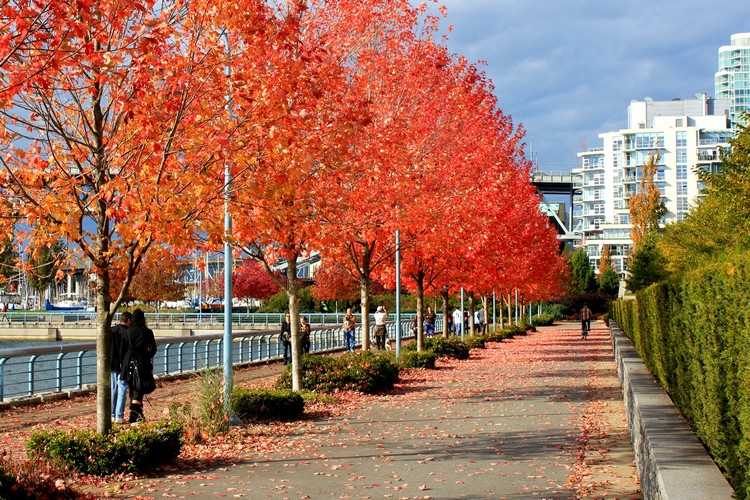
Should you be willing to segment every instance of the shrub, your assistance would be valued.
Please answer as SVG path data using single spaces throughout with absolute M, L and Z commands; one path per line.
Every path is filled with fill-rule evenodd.
M 441 337 L 435 337 L 426 340 L 424 344 L 425 349 L 432 351 L 436 354 L 438 358 L 443 358 L 468 359 L 470 355 L 470 349 L 460 338 L 454 337 L 449 338 Z
M 54 464 L 62 465 L 83 473 L 99 476 L 104 476 L 116 473 L 140 473 L 149 472 L 159 465 L 170 462 L 179 455 L 183 442 L 183 426 L 177 422 L 155 422 L 119 429 L 105 436 L 92 431 L 72 431 L 52 430 L 34 431 L 26 444 L 28 454 L 31 459 L 42 458 Z
M 718 464 L 726 473 L 740 499 L 750 499 L 750 386 L 747 382 L 750 351 L 750 296 L 747 292 L 750 282 L 750 253 L 729 255 L 718 261 L 640 290 L 634 300 L 612 302 L 609 315 L 630 338 L 647 367 L 663 386 Z
M 553 303 L 551 304 L 544 304 L 542 308 L 542 314 L 545 315 L 547 314 L 552 316 L 555 321 L 566 319 L 568 313 L 567 308 L 564 304 L 558 303 Z
M 486 336 L 468 336 L 464 337 L 463 341 L 470 349 L 477 348 L 485 348 L 485 344 L 490 335 Z
M 506 337 L 502 330 L 500 331 L 496 331 L 488 334 L 483 337 L 485 342 L 485 346 L 487 342 L 500 342 L 505 339 L 510 337 Z
M 387 356 L 378 355 L 371 352 L 350 353 L 338 358 L 332 358 L 315 355 L 303 355 L 302 360 L 302 388 L 310 391 L 332 392 L 339 390 L 352 390 L 367 393 L 374 393 L 393 388 L 394 383 L 398 380 L 398 367 L 394 361 Z M 276 389 L 291 389 L 291 365 L 279 378 L 276 383 Z
M 424 351 L 418 352 L 409 350 L 405 350 L 402 354 L 399 363 L 402 368 L 423 368 L 434 369 L 437 358 L 437 355 L 431 351 Z
M 525 321 L 519 325 L 522 330 L 523 330 L 521 334 L 524 335 L 528 333 L 529 332 L 536 332 L 537 330 L 535 326 Z
M 532 317 L 531 324 L 535 326 L 552 326 L 555 320 L 554 316 L 550 314 L 543 314 Z
M 305 404 L 302 395 L 291 391 L 238 388 L 234 390 L 232 402 L 234 411 L 241 420 L 292 420 L 300 417 L 304 411 Z

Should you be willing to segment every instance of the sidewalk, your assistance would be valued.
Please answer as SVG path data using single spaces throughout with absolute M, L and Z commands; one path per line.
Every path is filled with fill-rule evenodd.
M 412 371 L 393 394 L 361 397 L 365 405 L 340 416 L 319 416 L 301 424 L 240 430 L 228 448 L 235 447 L 234 460 L 132 482 L 117 497 L 166 498 L 400 498 L 454 499 L 461 498 L 641 498 L 608 332 L 602 323 L 595 324 L 588 341 L 581 341 L 577 324 L 568 323 L 504 342 L 495 348 L 473 351 L 471 360 L 440 363 L 439 371 Z

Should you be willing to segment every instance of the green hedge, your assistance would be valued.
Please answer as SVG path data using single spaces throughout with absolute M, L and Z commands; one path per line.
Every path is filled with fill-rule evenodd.
M 399 361 L 399 365 L 404 368 L 423 368 L 434 369 L 436 364 L 437 356 L 433 351 L 423 351 L 419 352 L 408 350 L 404 350 Z
M 635 300 L 612 302 L 609 315 L 628 335 L 646 365 L 670 395 L 721 468 L 725 470 L 739 498 L 750 499 L 750 254 L 733 256 L 724 261 L 688 273 L 681 279 L 656 284 L 637 293 Z
M 244 421 L 267 420 L 291 420 L 299 418 L 303 414 L 305 405 L 302 395 L 296 392 L 281 390 L 236 388 L 233 393 L 232 405 L 237 417 Z
M 65 466 L 86 474 L 104 476 L 116 473 L 142 473 L 151 471 L 158 466 L 172 461 L 179 455 L 183 442 L 183 427 L 178 423 L 166 422 L 145 423 L 116 430 L 106 435 L 99 434 L 92 430 L 78 431 L 48 430 L 34 431 L 25 446 L 31 459 L 40 458 Z
M 349 353 L 337 358 L 315 355 L 303 355 L 302 360 L 302 388 L 310 391 L 333 392 L 337 390 L 352 390 L 367 393 L 374 393 L 392 389 L 398 378 L 398 367 L 394 361 L 387 356 L 366 351 L 354 353 Z M 291 365 L 280 376 L 276 383 L 276 389 L 292 389 Z
M 459 337 L 434 337 L 425 339 L 423 345 L 423 350 L 434 352 L 438 358 L 453 358 L 462 360 L 470 358 L 470 349 L 467 344 L 462 341 Z M 406 346 L 406 350 L 416 350 L 416 343 L 411 343 Z

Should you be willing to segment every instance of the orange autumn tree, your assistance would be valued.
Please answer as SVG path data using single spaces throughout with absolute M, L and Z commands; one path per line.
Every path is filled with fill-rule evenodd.
M 3 96 L 2 122 L 4 154 L 0 160 L 0 190 L 12 206 L 2 215 L 13 217 L 20 239 L 34 238 L 40 245 L 60 239 L 68 242 L 69 260 L 81 258 L 89 262 L 96 277 L 97 333 L 97 430 L 102 433 L 110 431 L 109 326 L 141 263 L 154 245 L 175 249 L 191 246 L 196 223 L 221 194 L 223 157 L 227 136 L 225 57 L 216 27 L 222 21 L 211 17 L 224 9 L 201 1 L 152 2 L 145 0 L 115 0 L 106 2 L 76 3 L 76 13 L 63 22 L 45 26 L 32 44 L 18 43 L 1 72 L 4 83 L 26 81 Z M 112 294 L 112 275 L 118 271 L 124 276 L 119 289 Z M 23 3 L 15 2 L 8 7 L 20 9 Z M 33 73 L 35 79 L 23 79 Z
M 661 198 L 661 194 L 654 181 L 658 169 L 659 155 L 651 154 L 646 162 L 642 167 L 642 172 L 639 187 L 639 191 L 631 196 L 629 204 L 632 225 L 631 232 L 631 238 L 634 244 L 633 251 L 636 252 L 641 241 L 647 234 L 659 232 L 659 222 L 666 212 L 666 208 Z
M 427 183 L 423 181 L 423 157 L 443 137 L 442 126 L 434 127 L 440 116 L 447 117 L 439 111 L 450 82 L 446 78 L 448 71 L 441 72 L 442 67 L 451 64 L 444 48 L 435 44 L 431 38 L 437 28 L 437 19 L 424 15 L 423 7 L 414 9 L 404 2 L 403 6 L 390 31 L 380 36 L 377 44 L 363 45 L 357 54 L 358 65 L 352 69 L 352 94 L 367 104 L 369 119 L 365 125 L 357 130 L 356 138 L 347 152 L 346 161 L 352 165 L 352 175 L 339 180 L 330 190 L 338 195 L 329 201 L 337 207 L 325 222 L 323 240 L 323 258 L 345 265 L 353 277 L 359 282 L 363 331 L 369 331 L 370 294 L 374 279 L 392 267 L 395 248 L 395 230 L 404 224 L 421 193 L 430 193 Z M 409 246 L 408 233 L 404 230 L 402 244 L 404 252 Z M 369 334 L 363 337 L 363 350 L 370 348 Z
M 260 262 L 271 275 L 273 265 L 286 261 L 286 278 L 273 277 L 288 296 L 292 327 L 292 386 L 295 391 L 301 389 L 298 284 L 296 277 L 297 258 L 306 256 L 318 246 L 321 222 L 330 209 L 327 205 L 331 185 L 346 175 L 349 167 L 342 159 L 351 142 L 351 134 L 363 121 L 362 104 L 350 97 L 347 76 L 350 52 L 361 43 L 379 36 L 391 15 L 387 0 L 291 2 L 278 6 L 272 13 L 279 26 L 278 30 L 267 34 L 268 48 L 262 60 L 254 60 L 243 56 L 245 50 L 254 45 L 257 28 L 240 16 L 226 18 L 232 56 L 231 74 L 232 96 L 231 112 L 235 120 L 243 120 L 228 146 L 234 175 L 230 205 L 234 224 L 230 242 L 251 258 Z M 204 228 L 216 223 L 219 216 L 203 221 Z M 207 233 L 220 234 L 212 227 Z

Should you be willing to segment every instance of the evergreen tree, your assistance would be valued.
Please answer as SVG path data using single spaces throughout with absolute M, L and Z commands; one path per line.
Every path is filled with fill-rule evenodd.
M 572 284 L 575 289 L 582 293 L 588 293 L 596 290 L 597 286 L 594 269 L 590 264 L 587 252 L 582 247 L 575 251 L 571 257 L 571 264 Z
M 601 292 L 609 296 L 616 296 L 619 291 L 620 278 L 617 272 L 610 266 L 603 272 L 599 278 L 599 287 Z
M 652 234 L 647 234 L 641 241 L 637 249 L 630 258 L 628 268 L 629 274 L 626 280 L 627 288 L 630 292 L 634 293 L 652 284 L 663 280 L 667 278 L 666 264 L 666 260 L 659 249 L 656 242 L 656 235 Z

